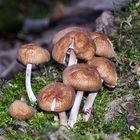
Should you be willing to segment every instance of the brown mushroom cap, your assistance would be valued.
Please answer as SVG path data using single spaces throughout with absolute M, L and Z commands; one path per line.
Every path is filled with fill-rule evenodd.
M 102 34 L 103 33 L 94 32 L 92 34 L 91 32 L 91 37 L 93 40 L 96 46 L 96 53 L 94 53 L 98 56 L 102 56 L 105 57 L 110 58 L 114 57 L 115 53 L 114 55 L 114 50 L 113 45 L 109 39 L 109 38 Z
M 32 107 L 27 105 L 25 102 L 18 100 L 15 101 L 10 105 L 9 110 L 10 115 L 15 119 L 20 120 L 25 120 L 29 119 L 34 115 L 35 111 Z
M 88 64 L 74 64 L 76 65 L 72 65 L 66 68 L 63 73 L 63 81 L 64 83 L 73 87 L 77 90 L 82 91 L 98 91 L 100 89 L 101 85 L 101 78 L 98 72 L 95 67 L 87 65 Z
M 56 34 L 55 35 L 52 41 L 52 44 L 55 44 L 63 37 L 68 33 L 72 31 L 76 31 L 85 32 L 86 34 L 86 31 L 88 35 L 87 29 L 88 31 L 88 29 L 81 27 L 75 26 L 71 26 L 73 27 L 64 28 L 66 29 L 61 30 Z
M 27 44 L 23 45 L 19 48 L 19 49 L 17 53 L 18 57 L 17 55 L 19 61 L 23 62 L 22 63 L 26 65 L 29 64 L 35 64 L 37 65 L 42 63 L 47 62 L 50 60 L 50 56 L 49 52 L 45 49 L 40 47 L 39 46 L 32 43 Z
M 53 100 L 56 99 L 56 103 L 55 105 L 54 112 L 62 112 L 67 110 L 71 108 L 73 104 L 75 95 L 75 92 L 73 88 L 62 83 L 58 83 L 59 82 L 55 83 L 52 83 L 44 87 L 40 92 L 37 98 L 37 100 L 39 107 L 43 110 L 48 111 L 52 111 L 51 107 L 52 105 Z
M 92 41 L 90 37 L 88 37 L 88 35 L 83 32 L 81 32 L 73 31 L 68 33 L 58 41 L 54 46 L 52 53 L 52 57 L 58 62 L 62 64 L 64 63 L 64 60 L 67 52 L 69 48 L 70 44 L 74 43 L 74 48 L 73 48 L 75 53 L 77 57 L 77 58 L 81 59 L 88 60 L 92 59 L 95 53 L 95 45 Z
M 99 73 L 105 84 L 106 85 L 111 88 L 111 87 L 115 87 L 115 86 L 117 82 L 117 76 L 116 69 L 114 65 L 111 61 L 106 58 L 102 57 L 94 57 L 92 60 L 88 61 L 88 64 L 92 66 L 95 66 L 97 69 Z
M 99 32 L 90 32 L 91 38 L 93 40 L 98 37 L 102 36 L 106 37 L 103 33 Z

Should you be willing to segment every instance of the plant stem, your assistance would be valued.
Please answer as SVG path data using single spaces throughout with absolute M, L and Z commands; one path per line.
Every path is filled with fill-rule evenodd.
M 31 85 L 31 76 L 32 64 L 27 64 L 26 69 L 26 81 L 25 86 L 26 84 L 26 89 L 29 99 L 31 102 L 31 103 L 35 103 L 37 99 L 36 98 L 32 90 Z

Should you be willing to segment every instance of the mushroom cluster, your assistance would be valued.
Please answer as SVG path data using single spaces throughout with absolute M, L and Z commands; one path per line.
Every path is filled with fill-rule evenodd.
M 63 82 L 67 85 L 69 85 L 73 87 L 77 92 L 74 103 L 70 112 L 70 115 L 68 121 L 68 125 L 72 128 L 76 122 L 77 116 L 79 111 L 80 105 L 82 98 L 84 92 L 89 93 L 85 102 L 83 109 L 84 114 L 82 119 L 86 122 L 89 118 L 91 113 L 92 106 L 98 91 L 101 87 L 102 83 L 104 83 L 107 87 L 112 88 L 114 88 L 116 84 L 117 80 L 117 75 L 116 70 L 114 65 L 109 59 L 115 56 L 115 54 L 113 46 L 111 42 L 108 37 L 101 33 L 88 31 L 87 29 L 80 27 L 70 27 L 65 29 L 58 32 L 54 37 L 52 43 L 53 41 L 53 48 L 52 55 L 53 59 L 57 61 L 58 63 L 63 64 L 67 66 L 63 73 Z M 78 63 L 79 59 L 81 63 L 79 65 Z
M 79 27 L 70 27 L 65 29 L 58 32 L 54 37 L 52 41 L 53 46 L 52 55 L 53 59 L 57 62 L 66 66 L 63 72 L 63 83 L 57 82 L 52 83 L 47 85 L 42 89 L 40 91 L 36 97 L 32 90 L 31 85 L 31 74 L 32 64 L 37 65 L 46 62 L 50 61 L 50 55 L 48 51 L 33 43 L 23 45 L 19 48 L 18 53 L 18 60 L 22 62 L 26 67 L 26 77 L 25 84 L 27 93 L 30 101 L 33 103 L 37 102 L 38 105 L 42 110 L 50 112 L 58 112 L 60 120 L 60 125 L 72 128 L 76 122 L 78 113 L 80 108 L 81 101 L 84 94 L 88 94 L 82 110 L 83 110 L 84 114 L 83 115 L 83 119 L 85 122 L 89 120 L 93 104 L 98 92 L 103 84 L 110 88 L 115 88 L 117 81 L 117 75 L 116 70 L 114 65 L 111 61 L 110 58 L 114 57 L 115 55 L 114 49 L 112 44 L 108 37 L 101 33 L 97 32 L 91 32 L 85 28 Z M 25 116 L 23 111 L 20 115 L 16 112 L 17 115 L 13 115 L 14 113 L 12 113 L 14 105 L 12 104 L 10 108 L 10 113 L 14 118 L 21 119 L 17 117 L 20 116 L 24 119 L 28 119 L 29 117 Z M 20 108 L 26 109 L 30 116 L 31 108 L 28 109 L 27 106 Z M 66 111 L 70 109 L 71 108 L 68 120 L 67 121 L 67 116 Z M 18 104 L 25 104 L 18 101 L 14 101 Z

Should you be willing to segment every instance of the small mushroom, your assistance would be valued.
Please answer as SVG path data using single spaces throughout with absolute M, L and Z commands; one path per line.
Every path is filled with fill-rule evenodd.
M 76 97 L 75 96 L 75 101 L 70 113 L 70 116 L 68 121 L 68 125 L 71 127 L 73 127 L 73 126 L 76 122 L 77 117 L 80 106 L 80 103 L 82 99 L 83 93 L 83 91 L 88 91 L 96 94 L 99 89 L 100 89 L 101 85 L 101 79 L 99 74 L 95 67 L 87 65 L 88 64 L 74 64 L 76 65 L 72 65 L 66 68 L 63 73 L 63 82 L 66 84 L 71 86 L 78 91 Z
M 59 114 L 60 120 L 60 124 L 63 126 L 69 127 L 67 125 L 67 117 L 65 111 L 71 108 L 73 104 L 75 96 L 75 92 L 73 88 L 69 86 L 62 83 L 56 82 L 57 83 L 52 83 L 46 86 L 42 89 L 38 95 L 37 100 L 37 102 L 40 108 L 45 111 L 58 112 Z
M 14 119 L 21 120 L 25 120 L 29 119 L 34 115 L 35 111 L 32 107 L 27 105 L 24 101 L 19 100 L 15 100 L 10 106 L 9 109 L 9 113 Z
M 97 67 L 96 68 L 98 71 L 100 75 L 102 80 L 103 80 L 104 84 L 110 88 L 114 88 L 116 84 L 117 80 L 117 76 L 116 69 L 114 65 L 111 61 L 106 58 L 102 57 L 94 57 L 93 59 L 88 61 L 88 64 L 91 66 Z M 94 101 L 97 95 L 97 92 L 96 94 L 94 93 L 90 93 L 88 96 L 83 108 L 83 111 L 87 112 L 85 111 L 88 110 L 90 111 L 87 111 L 89 112 L 85 114 L 84 113 L 83 118 L 86 123 L 89 119 L 91 112 L 92 111 L 88 109 L 90 109 L 92 106 Z
M 95 53 L 97 56 L 101 56 L 109 58 L 115 57 L 115 54 L 114 50 L 113 45 L 109 39 L 109 38 L 102 34 L 103 33 L 95 32 L 91 32 L 91 37 L 96 46 L 96 53 Z
M 32 43 L 28 44 L 26 44 L 21 46 L 18 51 L 17 54 L 18 60 L 22 62 L 25 66 L 26 64 L 26 82 L 25 82 L 27 93 L 29 98 L 32 103 L 36 102 L 37 99 L 36 98 L 32 90 L 31 85 L 31 76 L 32 64 L 36 64 L 37 65 L 42 63 L 47 62 L 50 60 L 50 55 L 48 51 L 47 50 L 40 47 Z
M 102 57 L 94 57 L 93 59 L 88 61 L 88 64 L 92 66 L 95 66 L 97 69 L 105 85 L 110 88 L 114 88 L 116 86 L 117 80 L 117 74 L 115 66 L 109 59 Z

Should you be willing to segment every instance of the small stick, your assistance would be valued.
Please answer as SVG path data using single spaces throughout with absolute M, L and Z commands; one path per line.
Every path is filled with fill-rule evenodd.
M 4 70 L 6 71 L 4 71 L 0 74 L 0 78 L 1 76 L 2 78 L 7 76 L 13 69 L 16 65 L 16 60 L 15 60 Z
M 135 103 L 134 96 L 133 95 L 129 95 L 126 97 L 126 101 L 127 113 L 127 123 L 128 121 L 129 130 L 133 131 L 135 128 Z

